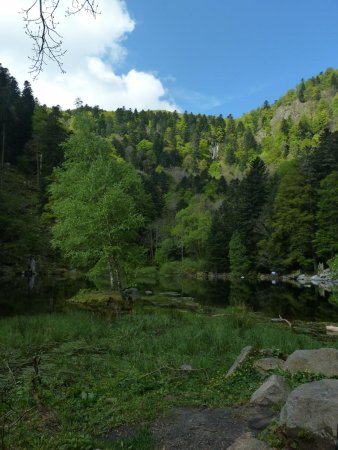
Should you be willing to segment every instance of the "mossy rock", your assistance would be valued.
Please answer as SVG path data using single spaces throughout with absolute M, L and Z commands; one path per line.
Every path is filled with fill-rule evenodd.
M 74 296 L 68 300 L 68 304 L 69 303 L 79 308 L 93 311 L 102 312 L 106 312 L 106 311 L 118 313 L 132 310 L 131 309 L 131 303 L 128 301 L 122 299 L 120 292 L 116 291 L 99 291 L 86 289 L 82 289 Z

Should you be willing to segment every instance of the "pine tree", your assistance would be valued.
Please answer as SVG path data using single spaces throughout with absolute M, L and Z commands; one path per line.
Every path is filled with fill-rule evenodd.
M 277 269 L 284 268 L 289 269 L 300 268 L 307 269 L 311 268 L 314 260 L 312 243 L 313 239 L 314 229 L 313 198 L 311 194 L 311 186 L 308 184 L 296 165 L 292 165 L 282 179 L 274 202 L 271 226 L 272 231 L 268 246 L 271 253 Z
M 247 255 L 247 250 L 244 244 L 243 240 L 243 236 L 236 230 L 233 234 L 229 243 L 229 256 L 230 270 L 232 274 L 242 274 L 247 273 L 250 267 L 250 261 Z
M 258 156 L 252 163 L 248 173 L 239 186 L 238 211 L 237 216 L 238 224 L 238 228 L 242 235 L 246 245 L 249 255 L 253 260 L 256 253 L 256 246 L 260 236 L 257 229 L 259 220 L 267 195 L 267 172 L 265 164 Z
M 318 192 L 318 205 L 316 217 L 317 227 L 314 243 L 316 250 L 318 256 L 323 258 L 326 260 L 333 257 L 338 251 L 338 172 L 334 171 L 322 180 L 320 184 L 320 188 Z

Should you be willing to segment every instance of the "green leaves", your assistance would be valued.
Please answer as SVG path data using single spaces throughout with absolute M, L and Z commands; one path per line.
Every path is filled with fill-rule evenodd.
M 137 240 L 138 232 L 145 222 L 140 210 L 142 206 L 142 202 L 145 198 L 141 181 L 136 172 L 128 163 L 112 155 L 111 148 L 105 139 L 94 134 L 86 117 L 80 124 L 81 128 L 68 139 L 66 146 L 66 160 L 63 166 L 55 172 L 54 181 L 50 187 L 51 203 L 51 209 L 55 219 L 55 223 L 53 227 L 53 245 L 61 250 L 71 261 L 74 265 L 89 271 L 95 268 L 113 266 L 117 279 L 121 277 L 133 251 L 133 245 Z

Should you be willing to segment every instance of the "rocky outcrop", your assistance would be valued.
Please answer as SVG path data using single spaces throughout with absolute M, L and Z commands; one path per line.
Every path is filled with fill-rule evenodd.
M 261 373 L 264 374 L 270 370 L 280 369 L 284 369 L 285 361 L 281 359 L 272 357 L 266 357 L 268 358 L 264 358 L 257 360 L 254 364 L 254 368 Z
M 311 435 L 311 449 L 326 450 L 333 450 L 335 441 L 338 421 L 338 380 L 329 379 L 303 384 L 291 392 L 280 414 L 280 425 L 286 428 L 287 435 L 298 436 L 303 429 Z
M 235 441 L 232 445 L 227 448 L 227 450 L 273 450 L 266 443 L 257 439 L 253 437 L 251 433 L 246 433 Z
M 310 350 L 297 350 L 288 357 L 285 363 L 285 370 L 287 370 L 291 373 L 302 372 L 309 372 L 317 374 L 321 374 L 329 377 L 334 376 L 338 376 L 338 350 L 333 348 L 320 348 L 322 349 Z
M 336 285 L 338 284 L 338 280 L 334 278 L 331 274 L 329 269 L 326 269 L 321 272 L 317 274 L 312 276 L 310 275 L 301 274 L 297 277 L 297 281 L 302 285 L 306 285 L 310 284 L 325 288 L 326 288 L 328 291 L 331 286 Z
M 244 362 L 251 353 L 253 351 L 253 347 L 251 346 L 247 346 L 243 348 L 240 354 L 236 359 L 232 366 L 231 367 L 228 371 L 226 376 L 228 377 L 229 376 L 233 374 Z
M 257 405 L 264 406 L 271 406 L 283 402 L 285 402 L 288 396 L 291 391 L 291 389 L 283 377 L 276 375 L 272 375 L 254 392 L 250 399 L 250 403 Z

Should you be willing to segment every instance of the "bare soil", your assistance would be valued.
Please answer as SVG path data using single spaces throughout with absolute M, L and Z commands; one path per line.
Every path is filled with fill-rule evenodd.
M 260 431 L 269 425 L 276 414 L 269 409 L 265 408 L 254 407 L 247 405 L 245 406 L 224 408 L 220 409 L 198 408 L 177 408 L 170 413 L 158 419 L 152 424 L 150 428 L 157 444 L 157 450 L 225 450 L 239 437 L 246 432 L 250 432 L 254 435 L 258 435 Z M 127 426 L 113 430 L 109 434 L 109 439 L 113 440 L 131 437 L 138 429 Z

